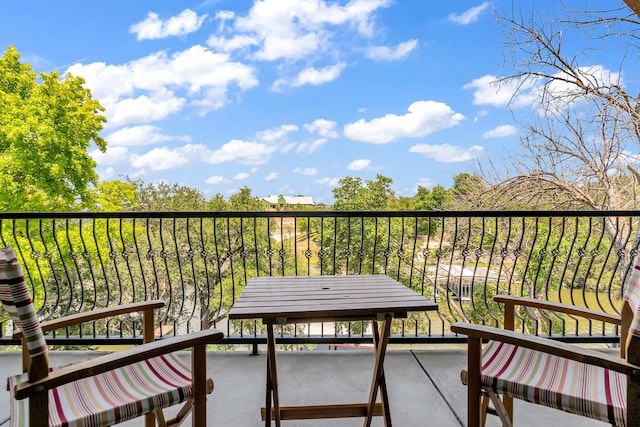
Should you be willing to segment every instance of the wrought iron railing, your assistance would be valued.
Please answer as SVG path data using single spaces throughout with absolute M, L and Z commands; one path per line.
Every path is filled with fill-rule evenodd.
M 229 321 L 225 315 L 251 277 L 266 275 L 386 274 L 440 304 L 438 312 L 414 313 L 408 318 L 394 320 L 391 343 L 435 343 L 463 341 L 448 330 L 451 322 L 462 321 L 501 325 L 500 307 L 491 300 L 496 293 L 531 296 L 618 313 L 624 281 L 638 246 L 638 212 L 416 212 L 356 212 L 282 212 L 0 213 L 0 242 L 15 248 L 31 287 L 39 315 L 44 320 L 100 307 L 157 298 L 165 300 L 166 308 L 159 314 L 157 335 L 179 334 L 214 326 L 225 332 L 224 344 L 264 343 L 264 329 L 258 321 Z M 519 328 L 565 340 L 615 342 L 618 330 L 580 319 L 541 312 L 521 312 Z M 129 317 L 57 331 L 48 337 L 50 344 L 69 346 L 140 342 L 139 318 Z M 350 323 L 281 326 L 281 344 L 356 343 L 371 341 L 366 324 Z M 12 344 L 11 324 L 6 315 L 0 318 L 0 344 Z

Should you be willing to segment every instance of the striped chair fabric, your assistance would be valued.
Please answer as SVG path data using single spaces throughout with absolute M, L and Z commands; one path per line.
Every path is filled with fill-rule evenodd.
M 540 352 L 505 343 L 490 341 L 483 350 L 481 379 L 483 388 L 492 390 L 496 393 L 517 398 L 606 422 L 616 426 L 625 426 L 626 390 L 626 376 L 618 373 Z
M 638 256 L 628 279 L 627 279 L 625 291 L 623 297 L 624 301 L 628 302 L 634 314 L 633 320 L 629 329 L 629 333 L 635 336 L 640 336 L 640 256 Z
M 49 426 L 101 426 L 110 425 L 133 419 L 157 410 L 190 400 L 192 396 L 191 368 L 174 353 L 149 359 L 129 366 L 65 385 L 49 391 Z M 47 346 L 21 268 L 12 248 L 0 248 L 0 299 L 4 307 L 10 314 L 14 322 L 23 332 L 27 340 L 30 357 L 47 353 Z M 14 398 L 13 393 L 15 385 L 28 379 L 28 373 L 7 378 L 8 388 L 12 396 L 11 419 L 11 426 L 28 426 L 28 399 L 18 400 Z M 207 378 L 207 394 L 213 390 L 213 381 Z
M 45 353 L 47 348 L 43 333 L 40 327 L 32 301 L 20 266 L 16 258 L 15 253 L 11 247 L 0 248 L 0 299 L 5 309 L 10 315 L 15 326 L 22 330 L 26 338 L 29 353 L 31 357 Z
M 49 403 L 50 409 L 49 426 L 100 426 L 111 425 L 133 419 L 157 409 L 162 409 L 185 401 L 190 397 L 192 388 L 190 368 L 175 353 L 151 359 L 122 368 L 56 388 L 50 392 Z M 28 426 L 28 399 L 20 400 L 13 399 L 11 414 L 12 426 Z M 18 383 L 26 380 L 26 374 L 8 378 L 10 390 Z M 208 378 L 207 393 L 214 389 L 212 380 Z
M 498 394 L 517 398 L 606 422 L 616 426 L 625 426 L 625 418 L 627 403 L 627 377 L 619 373 L 518 346 L 499 342 L 490 341 L 483 349 L 481 371 L 482 388 Z M 640 255 L 635 261 L 625 286 L 624 300 L 628 301 L 635 314 L 629 332 L 640 337 Z

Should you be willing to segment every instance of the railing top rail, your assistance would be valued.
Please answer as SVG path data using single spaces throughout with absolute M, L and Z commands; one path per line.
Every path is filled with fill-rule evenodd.
M 447 217 L 489 217 L 493 218 L 506 217 L 520 218 L 529 217 L 640 217 L 640 210 L 581 211 L 575 210 L 559 211 L 555 210 L 535 211 L 492 211 L 486 210 L 470 211 L 356 211 L 310 210 L 294 211 L 214 211 L 155 211 L 97 212 L 0 212 L 0 219 L 59 219 L 126 218 L 233 218 L 305 217 L 339 217 L 343 218 L 354 217 L 434 217 L 438 218 Z

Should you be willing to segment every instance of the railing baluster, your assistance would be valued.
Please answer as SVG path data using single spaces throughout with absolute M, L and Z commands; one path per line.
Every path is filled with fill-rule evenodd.
M 226 314 L 253 275 L 386 274 L 439 303 L 439 312 L 414 313 L 407 319 L 393 322 L 392 342 L 448 342 L 465 339 L 449 334 L 450 323 L 462 319 L 499 326 L 502 321 L 501 309 L 491 298 L 498 292 L 559 301 L 615 313 L 619 312 L 622 284 L 640 244 L 637 212 L 400 212 L 276 211 L 252 212 L 0 213 L 0 243 L 15 246 L 42 319 L 150 298 L 163 298 L 167 306 L 158 319 L 160 325 L 170 326 L 173 335 L 218 324 L 226 330 L 225 343 L 264 343 L 264 327 L 259 321 L 227 322 Z M 566 340 L 615 342 L 617 329 L 572 317 L 534 311 L 518 313 L 518 329 Z M 137 342 L 140 338 L 138 317 L 123 316 L 108 323 L 95 323 L 52 333 L 50 341 L 75 345 L 115 342 Z M 338 324 L 330 331 L 322 325 L 318 337 L 309 323 L 278 329 L 284 343 L 363 342 L 370 338 L 366 323 L 353 322 Z M 6 317 L 0 317 L 0 343 L 11 343 Z

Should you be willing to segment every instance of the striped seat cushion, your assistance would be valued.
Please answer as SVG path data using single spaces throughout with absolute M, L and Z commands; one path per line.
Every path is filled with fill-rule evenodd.
M 483 350 L 482 365 L 482 386 L 497 393 L 600 420 L 618 426 L 625 426 L 624 416 L 626 405 L 626 376 L 608 370 L 517 346 L 498 342 L 489 342 Z
M 148 413 L 156 409 L 162 409 L 189 400 L 192 394 L 191 373 L 190 369 L 175 353 L 154 358 L 113 371 L 82 380 L 51 390 L 49 396 L 49 405 L 50 409 L 49 426 L 88 426 L 109 425 L 129 420 Z M 11 426 L 28 426 L 28 399 L 20 400 L 12 399 L 11 418 Z M 26 373 L 9 378 L 9 389 L 13 390 L 16 383 L 26 381 Z M 207 391 L 211 392 L 213 388 L 213 381 L 208 378 Z
M 625 289 L 623 300 L 628 303 L 634 315 L 632 322 L 629 329 L 629 333 L 640 338 L 640 256 L 637 256 L 632 266 L 628 279 L 626 280 Z

